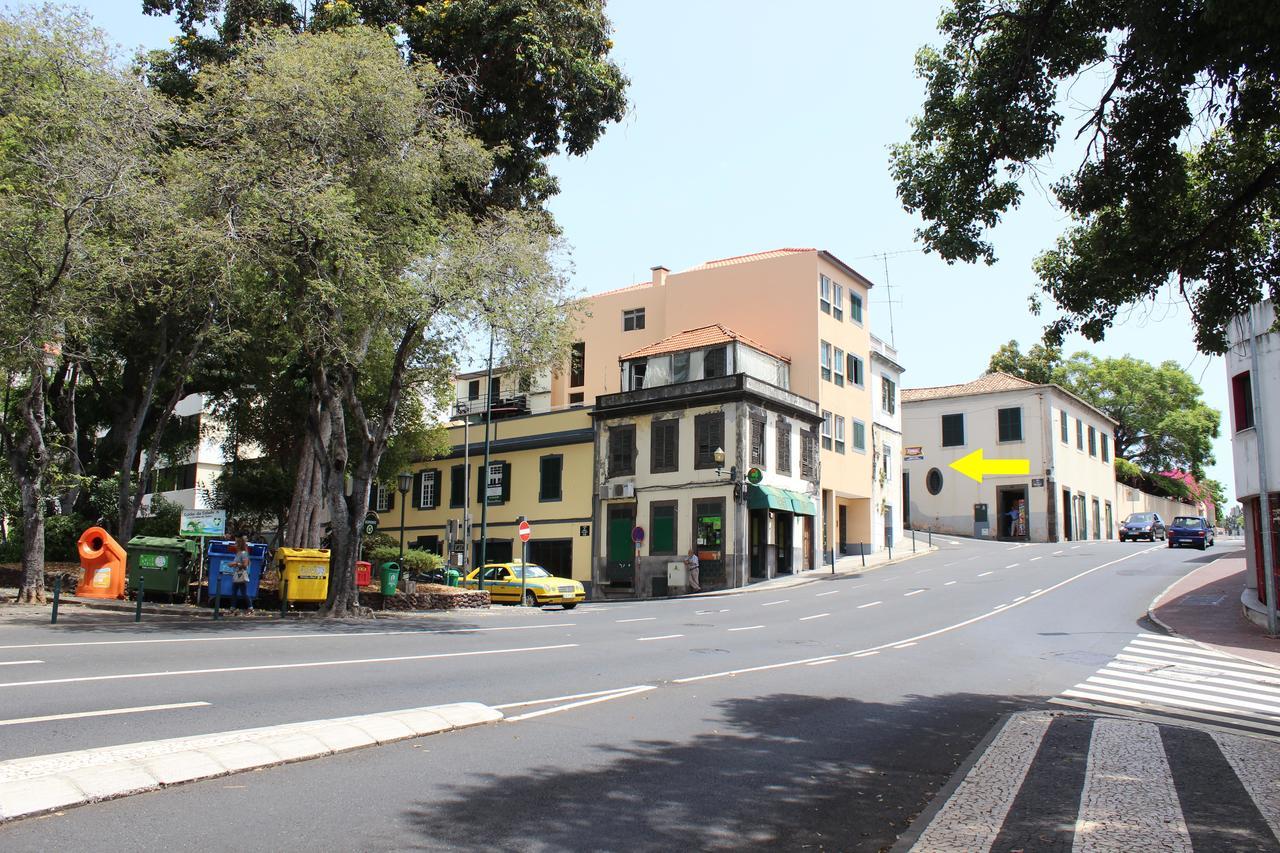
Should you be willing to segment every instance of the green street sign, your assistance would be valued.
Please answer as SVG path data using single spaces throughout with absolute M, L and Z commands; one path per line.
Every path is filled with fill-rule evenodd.
M 753 485 L 757 485 L 763 480 L 763 472 L 757 467 L 751 467 L 747 474 L 747 481 Z

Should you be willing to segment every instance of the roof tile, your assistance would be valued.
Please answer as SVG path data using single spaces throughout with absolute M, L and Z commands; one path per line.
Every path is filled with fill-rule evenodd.
M 737 333 L 719 323 L 683 331 L 618 357 L 619 361 L 623 361 L 697 349 L 735 341 L 740 341 L 757 350 L 790 364 L 789 357 L 776 353 L 762 344 L 744 335 Z
M 1037 384 L 1002 372 L 992 372 L 984 375 L 973 381 L 961 384 L 914 389 L 902 389 L 901 398 L 904 403 L 999 392 L 1020 390 L 1039 387 Z

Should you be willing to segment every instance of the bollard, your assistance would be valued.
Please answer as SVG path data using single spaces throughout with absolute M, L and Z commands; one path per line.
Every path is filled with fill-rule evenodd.
M 932 532 L 931 527 L 928 532 L 928 544 L 931 548 L 932 544 Z
M 136 594 L 136 602 L 134 619 L 135 623 L 140 623 L 142 614 L 142 609 L 145 596 L 144 585 L 140 577 Z
M 282 578 L 280 588 L 280 618 L 286 618 L 287 614 L 287 580 Z
M 220 603 L 221 599 L 220 588 L 220 582 L 215 593 L 214 599 L 213 620 L 221 620 L 220 609 Z
M 862 567 L 865 568 L 866 564 L 865 557 L 866 556 L 865 549 L 863 543 L 859 543 L 859 551 L 860 551 Z
M 912 534 L 912 553 L 916 553 L 916 543 L 915 532 L 913 528 L 911 532 Z
M 888 559 L 890 562 L 893 560 L 892 549 L 892 544 L 890 543 L 887 545 L 888 549 Z
M 62 584 L 62 574 L 55 575 L 54 583 L 53 598 L 51 614 L 51 624 L 56 624 L 57 620 Z

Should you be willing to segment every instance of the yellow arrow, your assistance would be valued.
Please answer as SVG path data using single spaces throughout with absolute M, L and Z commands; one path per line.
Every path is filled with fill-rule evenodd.
M 1005 476 L 1026 475 L 1030 474 L 1030 459 L 984 459 L 984 452 L 981 448 L 949 464 L 951 468 L 979 483 L 983 482 L 984 476 Z

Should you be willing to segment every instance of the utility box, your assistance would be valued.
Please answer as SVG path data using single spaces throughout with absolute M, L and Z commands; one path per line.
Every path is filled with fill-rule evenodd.
M 683 561 L 671 561 L 666 564 L 667 576 L 667 584 L 669 589 L 687 589 L 689 584 L 688 581 L 688 567 Z
M 136 592 L 140 581 L 145 593 L 161 592 L 172 596 L 186 593 L 191 574 L 194 552 L 199 546 L 193 541 L 176 538 L 136 536 L 128 542 L 127 571 L 127 589 Z

